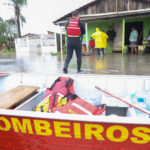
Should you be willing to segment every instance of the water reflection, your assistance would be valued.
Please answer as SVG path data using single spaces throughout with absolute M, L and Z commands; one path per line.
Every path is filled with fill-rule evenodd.
M 103 74 L 120 75 L 118 74 L 125 75 L 150 75 L 150 68 L 149 70 L 150 62 L 150 55 L 123 55 L 120 53 L 112 54 L 106 54 L 104 57 L 96 55 L 90 56 L 82 56 L 82 69 L 86 71 L 83 72 L 86 74 L 92 73 L 93 74 Z M 63 63 L 64 65 L 65 56 L 61 57 L 62 56 L 51 56 L 50 54 L 46 54 L 44 55 L 35 53 L 18 55 L 14 54 L 9 54 L 1 55 L 0 53 L 0 72 L 21 73 L 19 72 L 26 73 L 49 74 L 51 74 L 62 73 Z M 76 59 L 75 54 L 69 65 L 68 72 L 72 74 L 76 73 Z
M 52 74 L 62 74 L 62 69 L 64 64 L 65 56 L 61 57 L 62 56 L 52 56 L 49 54 L 45 55 L 41 55 L 34 53 L 29 54 L 25 54 L 19 55 L 14 54 L 0 55 L 0 72 L 9 72 L 11 75 L 4 77 L 0 77 L 0 93 L 1 93 L 22 84 L 25 85 L 39 86 L 43 88 L 50 84 L 49 76 Z M 82 69 L 85 70 L 84 74 L 89 74 L 120 75 L 145 75 L 150 76 L 150 70 L 149 68 L 150 64 L 150 55 L 133 55 L 111 54 L 106 54 L 105 57 L 100 56 L 96 55 L 90 56 L 82 56 Z M 135 87 L 143 87 L 143 80 L 139 83 L 140 79 L 136 79 L 134 83 L 132 78 L 130 82 L 124 82 L 125 78 L 118 79 L 118 76 L 113 77 L 112 80 L 107 81 L 108 77 L 107 75 L 102 81 L 105 81 L 105 83 L 100 85 L 104 88 L 104 87 L 108 90 L 115 93 L 115 92 L 119 93 L 119 96 L 124 96 L 132 91 L 131 89 L 135 89 Z M 71 77 L 77 76 L 76 71 L 76 59 L 75 54 L 69 65 L 69 73 L 71 73 Z M 96 77 L 93 82 L 97 83 L 100 76 Z M 130 89 L 125 87 L 133 87 Z M 138 83 L 138 86 L 134 86 Z M 148 80 L 147 84 L 150 83 Z M 148 89 L 149 87 L 150 84 L 148 84 Z M 54 81 L 56 79 L 55 75 Z M 141 78 L 143 79 L 143 76 Z

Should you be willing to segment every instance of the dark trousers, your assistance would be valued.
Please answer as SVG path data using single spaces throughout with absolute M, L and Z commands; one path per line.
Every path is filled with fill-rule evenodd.
M 104 48 L 99 49 L 101 48 L 97 48 L 97 52 L 99 56 L 100 55 L 100 51 L 102 51 L 103 56 L 104 54 Z
M 104 53 L 104 48 L 101 48 L 102 54 L 102 55 L 106 55 Z
M 79 37 L 71 37 L 67 39 L 67 56 L 65 61 L 64 68 L 66 68 L 67 70 L 70 60 L 72 59 L 73 51 L 75 50 L 76 55 L 77 59 L 77 70 L 80 70 L 81 66 L 81 60 L 82 62 L 81 55 L 81 41 Z

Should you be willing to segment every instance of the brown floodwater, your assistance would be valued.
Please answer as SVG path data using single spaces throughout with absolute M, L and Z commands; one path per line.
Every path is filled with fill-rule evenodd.
M 86 74 L 98 74 L 117 75 L 144 75 L 149 76 L 150 74 L 150 55 L 130 55 L 125 55 L 127 54 L 122 55 L 121 53 L 115 53 L 111 54 L 106 54 L 104 57 L 96 55 L 90 56 L 82 56 L 82 65 L 83 73 Z M 48 74 L 53 74 L 62 73 L 63 63 L 64 65 L 65 56 L 52 56 L 49 54 L 44 55 L 40 54 L 33 53 L 29 54 L 16 55 L 15 53 L 11 54 L 0 54 L 0 72 L 19 73 L 27 73 Z M 76 59 L 75 55 L 74 55 L 69 65 L 69 66 L 68 70 L 70 74 L 72 74 L 76 73 Z
M 41 55 L 43 54 L 36 54 L 36 53 L 16 55 L 16 53 L 6 54 L 2 54 L 1 52 L 0 57 L 0 72 L 5 72 L 9 73 L 9 76 L 4 77 L 0 77 L 0 93 L 17 86 L 21 84 L 35 85 L 36 86 L 45 87 L 48 83 L 47 84 L 48 76 L 50 75 L 61 74 L 63 75 L 62 69 L 64 64 L 65 56 L 52 56 L 49 54 Z M 116 77 L 124 75 L 126 76 L 134 75 L 135 77 L 139 76 L 143 78 L 143 76 L 150 76 L 150 55 L 141 55 L 143 54 L 137 55 L 123 55 L 120 53 L 115 53 L 111 54 L 107 54 L 103 57 L 98 55 L 88 56 L 82 56 L 82 64 L 83 74 L 87 75 L 87 74 L 91 75 L 92 74 L 97 76 L 98 75 L 116 75 Z M 76 60 L 76 56 L 74 55 L 69 65 L 68 71 L 69 71 L 70 76 L 77 75 L 77 72 L 76 67 L 77 69 Z

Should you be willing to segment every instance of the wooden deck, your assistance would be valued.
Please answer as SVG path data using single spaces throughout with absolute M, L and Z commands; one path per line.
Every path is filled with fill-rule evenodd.
M 19 86 L 15 88 L 5 92 L 6 93 L 0 94 L 0 109 L 7 109 L 12 108 L 19 103 L 32 94 L 39 89 L 39 87 L 25 86 Z

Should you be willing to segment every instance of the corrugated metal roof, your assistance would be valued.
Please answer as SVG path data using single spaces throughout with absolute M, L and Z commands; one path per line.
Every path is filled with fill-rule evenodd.
M 150 16 L 150 9 L 142 9 L 140 10 L 127 11 L 117 12 L 103 13 L 97 14 L 81 15 L 80 16 L 80 20 L 84 22 L 97 21 L 109 20 L 118 19 L 132 18 L 135 17 L 146 17 Z M 68 21 L 66 20 L 61 21 L 57 22 L 58 24 L 63 25 Z
M 61 22 L 61 21 L 66 19 L 67 18 L 72 16 L 72 12 L 69 13 L 54 21 L 53 23 L 56 24 L 59 22 Z M 84 5 L 81 7 L 77 9 L 76 10 L 80 11 L 85 8 L 89 7 L 90 5 L 94 4 L 98 1 L 100 0 L 93 0 L 92 2 L 88 3 L 85 5 Z
M 109 16 L 107 16 L 108 13 L 102 13 L 104 14 L 91 14 L 91 18 L 87 15 L 81 16 L 81 20 L 86 20 L 85 18 L 90 18 L 87 20 L 92 20 L 92 19 L 96 18 L 95 15 L 97 15 L 97 19 L 98 17 L 99 19 L 101 15 L 102 16 L 105 18 L 108 18 Z M 71 12 L 67 14 L 58 19 L 53 22 L 55 24 L 63 24 L 67 22 L 66 19 L 67 18 L 71 17 L 72 13 L 73 12 Z M 98 2 L 100 0 L 93 0 L 92 2 L 88 3 L 85 5 L 84 5 L 81 7 L 77 9 L 76 10 L 80 11 Z M 120 13 L 120 12 L 112 12 L 113 13 L 110 13 L 109 14 L 110 16 L 110 14 L 114 15 L 116 13 L 116 15 L 119 13 Z M 150 0 L 143 0 L 141 1 L 143 2 L 150 2 Z M 122 16 L 124 16 L 122 15 L 126 12 L 122 12 L 121 13 Z M 132 0 L 133 1 L 140 1 L 142 0 Z M 125 11 L 129 13 L 131 13 L 129 11 Z M 131 14 L 127 14 L 129 15 Z
M 136 17 L 141 17 L 139 16 L 143 17 L 150 16 L 150 9 L 143 9 L 139 10 L 127 11 L 117 12 L 107 13 L 93 14 L 80 16 L 80 20 L 85 21 L 100 20 L 105 20 L 110 19 L 108 20 L 112 19 L 123 18 L 121 19 L 128 17 L 133 17 L 131 18 Z

